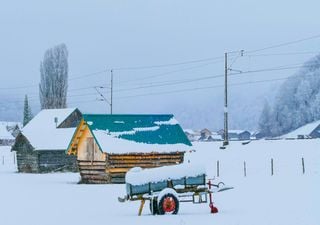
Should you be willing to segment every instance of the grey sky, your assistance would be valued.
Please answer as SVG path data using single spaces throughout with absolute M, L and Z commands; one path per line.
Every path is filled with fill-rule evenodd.
M 222 56 L 225 51 L 238 50 L 252 50 L 275 44 L 299 39 L 319 34 L 319 1 L 270 1 L 175 1 L 171 0 L 153 1 L 81 1 L 77 0 L 61 1 L 16 1 L 12 1 L 0 1 L 0 27 L 1 31 L 0 44 L 1 88 L 37 85 L 39 81 L 39 64 L 46 49 L 63 42 L 69 47 L 69 79 L 108 68 L 146 66 L 180 62 Z M 209 61 L 213 64 L 202 63 L 181 65 L 173 67 L 141 70 L 115 71 L 115 113 L 174 113 L 187 126 L 197 126 L 222 127 L 222 88 L 217 88 L 186 92 L 130 98 L 130 96 L 150 94 L 160 92 L 203 87 L 211 85 L 219 85 L 223 83 L 223 78 L 211 79 L 175 85 L 152 88 L 140 88 L 160 82 L 199 78 L 212 75 L 219 75 L 223 73 L 223 62 Z M 264 97 L 272 98 L 280 82 L 263 83 L 230 87 L 230 107 L 234 115 L 231 119 L 231 127 L 243 126 L 250 115 L 253 119 L 249 124 L 255 122 Z M 314 54 L 260 57 L 241 57 L 234 63 L 233 68 L 245 71 L 250 70 L 302 63 Z M 69 92 L 69 106 L 78 106 L 84 112 L 109 112 L 105 103 L 96 101 L 97 97 L 93 88 Z M 22 104 L 23 94 L 28 94 L 34 111 L 38 110 L 37 86 L 22 89 L 0 90 L 0 96 L 11 96 L 10 100 Z M 320 38 L 297 44 L 258 53 L 316 52 L 319 50 Z M 235 83 L 283 77 L 293 74 L 295 70 L 280 71 L 230 77 L 230 83 Z M 85 87 L 109 84 L 109 74 L 103 73 L 83 79 L 69 80 L 69 90 Z M 141 78 L 182 69 L 186 70 L 145 80 Z M 141 89 L 124 91 L 124 89 L 137 88 Z M 246 118 L 238 114 L 247 114 Z

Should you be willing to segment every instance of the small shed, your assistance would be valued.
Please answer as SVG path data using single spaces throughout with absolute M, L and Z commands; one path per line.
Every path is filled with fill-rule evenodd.
M 12 151 L 16 151 L 18 170 L 19 172 L 34 173 L 39 173 L 61 171 L 77 171 L 76 157 L 67 155 L 66 156 L 65 152 L 71 139 L 82 116 L 79 110 L 75 108 L 67 108 L 65 109 L 48 109 L 40 111 L 21 131 L 16 138 L 14 145 L 12 147 Z
M 70 155 L 77 155 L 78 164 L 81 176 L 81 183 L 125 183 L 125 175 L 128 170 L 134 167 L 149 168 L 179 164 L 184 161 L 184 153 L 192 149 L 192 145 L 186 136 L 178 123 L 172 115 L 106 115 L 84 114 L 82 119 L 69 145 L 67 153 Z

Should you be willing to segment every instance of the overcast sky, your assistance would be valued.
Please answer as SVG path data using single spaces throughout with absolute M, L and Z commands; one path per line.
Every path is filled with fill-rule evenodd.
M 34 112 L 39 111 L 38 86 L 40 76 L 39 65 L 45 50 L 58 44 L 65 43 L 69 51 L 69 106 L 77 106 L 84 112 L 105 113 L 110 111 L 106 103 L 97 101 L 99 97 L 93 87 L 110 84 L 110 72 L 92 74 L 106 69 L 161 65 L 218 57 L 223 57 L 224 51 L 244 50 L 244 56 L 239 58 L 237 54 L 230 54 L 230 63 L 233 69 L 243 71 L 301 64 L 319 51 L 320 39 L 314 39 L 279 48 L 248 54 L 249 51 L 313 36 L 320 34 L 319 1 L 270 0 L 266 1 L 247 0 L 205 1 L 141 0 L 115 1 L 98 0 L 84 1 L 77 0 L 33 1 L 1 1 L 0 10 L 0 63 L 1 69 L 0 96 L 22 104 L 24 94 L 28 94 Z M 223 76 L 212 79 L 204 79 L 204 77 L 220 75 L 224 73 L 224 63 L 221 59 L 146 69 L 114 70 L 114 113 L 175 113 L 185 126 L 198 128 L 205 126 L 216 128 L 222 127 L 223 87 L 201 89 L 210 86 L 219 86 L 223 84 Z M 261 107 L 263 99 L 272 99 L 282 81 L 230 86 L 231 128 L 240 128 L 251 116 L 253 121 L 248 121 L 248 127 L 253 127 Z M 230 84 L 286 77 L 294 73 L 295 69 L 234 76 L 229 79 Z M 307 52 L 306 54 L 282 55 L 282 53 Z M 103 93 L 109 98 L 108 89 L 103 89 Z M 261 54 L 281 54 L 269 56 L 261 56 Z M 17 89 L 1 89 L 2 88 L 25 87 Z M 185 81 L 199 79 L 193 82 Z M 160 92 L 175 92 L 164 94 Z M 158 86 L 152 88 L 145 86 Z

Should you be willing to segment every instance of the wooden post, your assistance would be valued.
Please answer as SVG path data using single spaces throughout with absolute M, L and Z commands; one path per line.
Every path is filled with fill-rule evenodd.
M 143 208 L 145 203 L 145 199 L 142 199 L 141 202 L 139 209 L 138 216 L 141 216 Z
M 305 167 L 304 158 L 302 156 L 302 171 L 304 175 L 305 173 Z
M 271 158 L 271 176 L 275 175 L 274 174 L 274 165 L 273 158 Z
M 219 169 L 220 165 L 219 160 L 217 160 L 217 177 L 219 177 L 219 173 L 220 167 Z
M 2 156 L 2 165 L 4 165 L 4 160 L 5 162 L 4 156 Z
M 246 170 L 246 162 L 244 160 L 244 176 L 245 178 L 247 173 Z

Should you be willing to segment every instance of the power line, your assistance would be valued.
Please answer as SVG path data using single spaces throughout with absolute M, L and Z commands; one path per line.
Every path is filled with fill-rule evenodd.
M 215 85 L 211 86 L 207 86 L 194 88 L 190 88 L 177 90 L 160 92 L 157 92 L 145 94 L 133 95 L 123 96 L 116 99 L 125 99 L 130 98 L 147 96 L 158 95 L 168 94 L 177 93 L 187 92 L 201 90 L 216 88 L 221 88 L 225 86 L 223 85 Z M 289 79 L 287 78 L 292 78 L 297 79 L 295 78 L 299 78 L 302 76 L 290 76 L 292 77 L 277 78 L 273 79 L 269 79 L 256 81 L 242 82 L 229 84 L 229 86 L 240 86 L 250 84 L 263 83 L 279 81 Z M 309 76 L 311 75 L 306 75 Z
M 252 57 L 256 57 L 273 56 L 282 56 L 299 55 L 303 55 L 318 54 L 320 53 L 320 49 L 319 51 L 302 52 L 292 52 L 278 53 L 262 54 L 245 55 L 243 56 Z
M 249 51 L 246 51 L 246 53 L 253 53 L 266 50 L 270 49 L 277 48 L 290 45 L 306 41 L 320 38 L 320 34 L 318 35 L 316 35 L 309 37 L 296 40 L 282 43 L 269 46 L 258 49 L 253 50 Z
M 160 77 L 164 77 L 162 76 L 172 74 L 174 73 L 186 71 L 194 69 L 203 67 L 217 63 L 222 61 L 223 60 L 219 60 L 219 61 L 208 63 L 196 66 L 185 68 L 180 69 L 166 72 L 161 73 L 153 75 L 141 77 L 142 78 L 133 79 L 120 82 L 117 83 L 123 84 L 131 82 L 133 82 L 137 81 L 150 79 Z
M 194 64 L 202 62 L 210 61 L 224 58 L 220 56 L 219 57 L 215 57 L 200 59 L 196 60 L 184 61 L 176 63 L 160 64 L 156 65 L 142 66 L 122 67 L 117 67 L 112 69 L 115 71 L 116 70 L 120 71 L 121 70 L 136 70 L 153 69 L 157 68 L 170 67 L 177 66 L 189 64 Z

